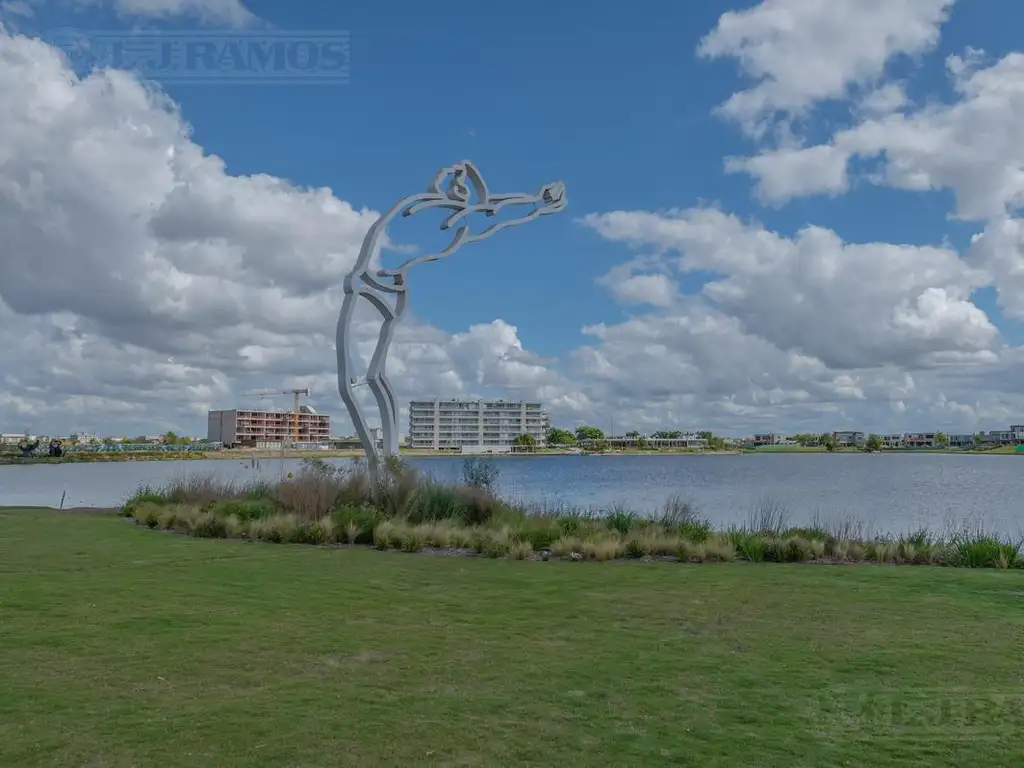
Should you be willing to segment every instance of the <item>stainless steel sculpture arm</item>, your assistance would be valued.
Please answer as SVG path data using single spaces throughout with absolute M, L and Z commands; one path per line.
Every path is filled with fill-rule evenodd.
M 398 455 L 397 401 L 386 375 L 386 358 L 395 330 L 407 307 L 406 271 L 417 264 L 445 258 L 466 244 L 482 240 L 505 228 L 518 225 L 563 210 L 568 203 L 563 182 L 546 183 L 536 194 L 491 194 L 482 176 L 472 162 L 464 161 L 440 170 L 425 192 L 404 198 L 381 216 L 370 228 L 365 237 L 354 267 L 343 280 L 344 298 L 338 321 L 336 339 L 339 390 L 366 453 L 370 473 L 375 482 L 379 479 L 379 453 L 354 392 L 359 379 L 352 376 L 350 325 L 358 298 L 365 298 L 382 316 L 382 324 L 376 345 L 364 381 L 373 393 L 381 418 L 384 452 L 388 455 Z M 409 259 L 396 269 L 371 271 L 371 265 L 380 253 L 381 240 L 389 224 L 398 216 L 408 217 L 433 208 L 452 211 L 439 227 L 443 232 L 458 224 L 454 237 L 447 247 L 434 253 Z M 471 234 L 466 219 L 473 214 L 496 215 L 509 206 L 531 205 L 530 210 L 520 217 L 496 223 L 477 234 Z M 396 296 L 394 309 L 385 299 L 388 294 Z

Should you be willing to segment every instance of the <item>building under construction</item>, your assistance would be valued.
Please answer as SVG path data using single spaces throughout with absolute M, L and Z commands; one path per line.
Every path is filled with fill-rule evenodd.
M 303 405 L 297 411 L 242 409 L 208 411 L 208 441 L 222 443 L 228 447 L 256 447 L 260 444 L 289 442 L 306 444 L 327 442 L 330 434 L 330 416 L 319 414 L 311 407 Z

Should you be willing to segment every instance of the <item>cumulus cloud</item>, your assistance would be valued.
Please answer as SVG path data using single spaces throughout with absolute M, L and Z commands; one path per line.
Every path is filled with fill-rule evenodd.
M 809 226 L 790 239 L 712 208 L 659 213 L 620 211 L 586 217 L 583 222 L 608 239 L 676 255 L 675 264 L 680 273 L 702 271 L 723 275 L 705 283 L 701 295 L 738 322 L 741 328 L 782 349 L 809 355 L 836 369 L 885 366 L 921 367 L 937 356 L 952 353 L 990 360 L 999 334 L 985 314 L 970 301 L 971 292 L 988 281 L 986 273 L 969 268 L 954 251 L 942 248 L 871 243 L 859 244 L 844 243 L 834 231 Z
M 941 25 L 946 21 L 954 0 L 766 0 L 747 10 L 723 13 L 714 29 L 701 42 L 697 53 L 707 58 L 736 58 L 743 73 L 756 82 L 749 88 L 734 93 L 719 109 L 721 114 L 740 123 L 747 131 L 760 137 L 775 116 L 799 117 L 814 103 L 847 96 L 852 88 L 872 89 L 883 75 L 886 65 L 897 55 L 917 55 L 933 47 L 938 42 Z
M 0 32 L 0 98 L 6 109 L 0 132 L 0 223 L 5 233 L 0 269 L 0 306 L 8 397 L 0 406 L 1 420 L 62 429 L 89 424 L 107 431 L 121 425 L 194 425 L 205 408 L 231 405 L 247 389 L 314 382 L 327 411 L 334 409 L 333 330 L 341 300 L 340 283 L 376 213 L 337 199 L 328 189 L 305 189 L 266 175 L 231 176 L 220 158 L 203 153 L 173 102 L 126 73 L 106 70 L 80 79 L 67 69 L 56 51 L 37 40 Z M 428 394 L 451 396 L 507 386 L 533 398 L 539 391 L 565 399 L 566 381 L 521 346 L 514 327 L 497 320 L 452 337 L 415 322 L 400 330 L 390 367 L 404 397 Z M 371 312 L 357 317 L 361 353 L 368 357 L 376 334 Z
M 912 112 L 870 117 L 835 134 L 828 143 L 796 150 L 784 149 L 741 161 L 733 161 L 730 169 L 746 171 L 758 178 L 760 195 L 777 203 L 796 196 L 846 189 L 851 158 L 878 159 L 879 169 L 863 180 L 909 191 L 953 190 L 957 201 L 956 215 L 965 219 L 989 219 L 1020 208 L 1024 202 L 1024 54 L 1012 53 L 988 67 L 979 66 L 975 56 L 949 58 L 948 66 L 957 97 L 952 103 L 928 105 Z M 828 169 L 815 174 L 806 171 L 816 163 Z
M 33 39 L 0 31 L 0 223 L 5 235 L 0 251 L 0 424 L 4 431 L 93 429 L 104 434 L 203 430 L 207 408 L 235 406 L 249 389 L 310 386 L 316 406 L 337 416 L 339 433 L 349 429 L 335 391 L 333 330 L 341 300 L 339 286 L 376 211 L 269 175 L 236 176 L 193 141 L 185 118 L 165 94 L 123 72 L 71 73 L 55 50 Z M 1024 401 L 1014 383 L 1024 377 L 1024 351 L 1010 349 L 971 295 L 979 286 L 996 285 L 1004 303 L 1020 313 L 1023 225 L 1011 213 L 1013 174 L 1006 171 L 999 182 L 983 175 L 956 187 L 962 201 L 991 199 L 995 187 L 1004 203 L 964 255 L 948 247 L 880 243 L 809 224 L 788 235 L 716 208 L 591 213 L 581 220 L 593 236 L 622 246 L 624 263 L 595 278 L 609 293 L 603 322 L 583 327 L 581 345 L 557 360 L 526 349 L 515 324 L 493 317 L 451 335 L 413 317 L 398 333 L 388 365 L 403 404 L 413 397 L 497 395 L 542 399 L 558 424 L 603 421 L 613 412 L 617 428 L 709 428 L 733 434 L 765 429 L 985 429 L 1020 417 Z M 845 82 L 875 81 L 890 51 L 921 51 L 949 3 L 892 3 L 911 12 L 933 9 L 867 58 L 847 57 Z M 789 149 L 794 179 L 780 177 L 765 198 L 787 197 L 823 189 L 840 195 L 851 179 L 825 144 L 816 156 Z M 789 53 L 755 49 L 771 108 L 745 113 L 759 119 L 847 91 L 796 84 L 784 97 Z M 921 118 L 890 92 L 861 100 L 859 118 L 866 125 Z M 902 166 L 929 189 L 952 158 L 929 158 L 924 151 Z M 953 66 L 967 101 L 985 63 L 969 56 Z M 371 314 L 360 314 L 355 331 L 359 355 L 370 356 L 376 331 Z M 987 96 L 992 124 L 1011 136 L 1013 114 Z M 763 7 L 793 9 L 794 4 L 768 0 Z M 732 24 L 723 17 L 715 50 Z

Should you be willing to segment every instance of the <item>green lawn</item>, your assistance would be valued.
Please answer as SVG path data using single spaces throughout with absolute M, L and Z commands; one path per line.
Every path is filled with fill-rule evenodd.
M 1024 572 L 877 566 L 537 563 L 195 539 L 145 529 L 112 516 L 0 510 L 0 766 L 515 766 L 999 766 L 1024 765 L 1022 672 L 1024 653 Z

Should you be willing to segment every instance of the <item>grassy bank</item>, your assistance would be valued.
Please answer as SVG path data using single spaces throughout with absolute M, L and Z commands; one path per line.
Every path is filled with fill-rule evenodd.
M 462 485 L 443 485 L 423 477 L 406 466 L 395 464 L 377 486 L 356 464 L 343 470 L 310 460 L 300 472 L 279 483 L 239 486 L 204 476 L 187 477 L 158 489 L 143 488 L 125 503 L 122 513 L 148 527 L 203 537 L 321 545 L 362 545 L 413 553 L 428 551 L 530 560 L 570 559 L 606 561 L 660 559 L 688 562 L 785 562 L 911 564 L 965 567 L 1024 568 L 1021 544 L 976 530 L 949 531 L 940 536 L 921 530 L 898 536 L 873 536 L 858 526 L 842 522 L 795 527 L 790 525 L 785 510 L 767 501 L 751 512 L 747 524 L 718 532 L 689 505 L 680 499 L 669 500 L 659 517 L 646 518 L 624 509 L 597 511 L 552 510 L 518 507 L 504 502 L 492 492 L 497 468 L 485 462 L 467 462 Z
M 819 568 L 761 565 L 739 567 L 531 565 L 503 560 L 400 556 L 355 548 L 285 547 L 154 534 L 113 517 L 37 511 L 0 511 L 0 680 L 0 764 L 15 766 L 342 766 L 696 765 L 713 767 L 789 765 L 967 766 L 1024 764 L 1018 671 L 1024 624 L 1024 573 L 929 568 Z
M 60 457 L 40 456 L 25 457 L 10 452 L 0 453 L 0 465 L 25 465 L 48 464 L 81 463 L 96 463 L 116 461 L 150 461 L 173 460 L 196 460 L 208 458 L 208 454 L 201 452 L 152 452 L 138 451 L 134 452 L 108 453 L 70 452 Z

